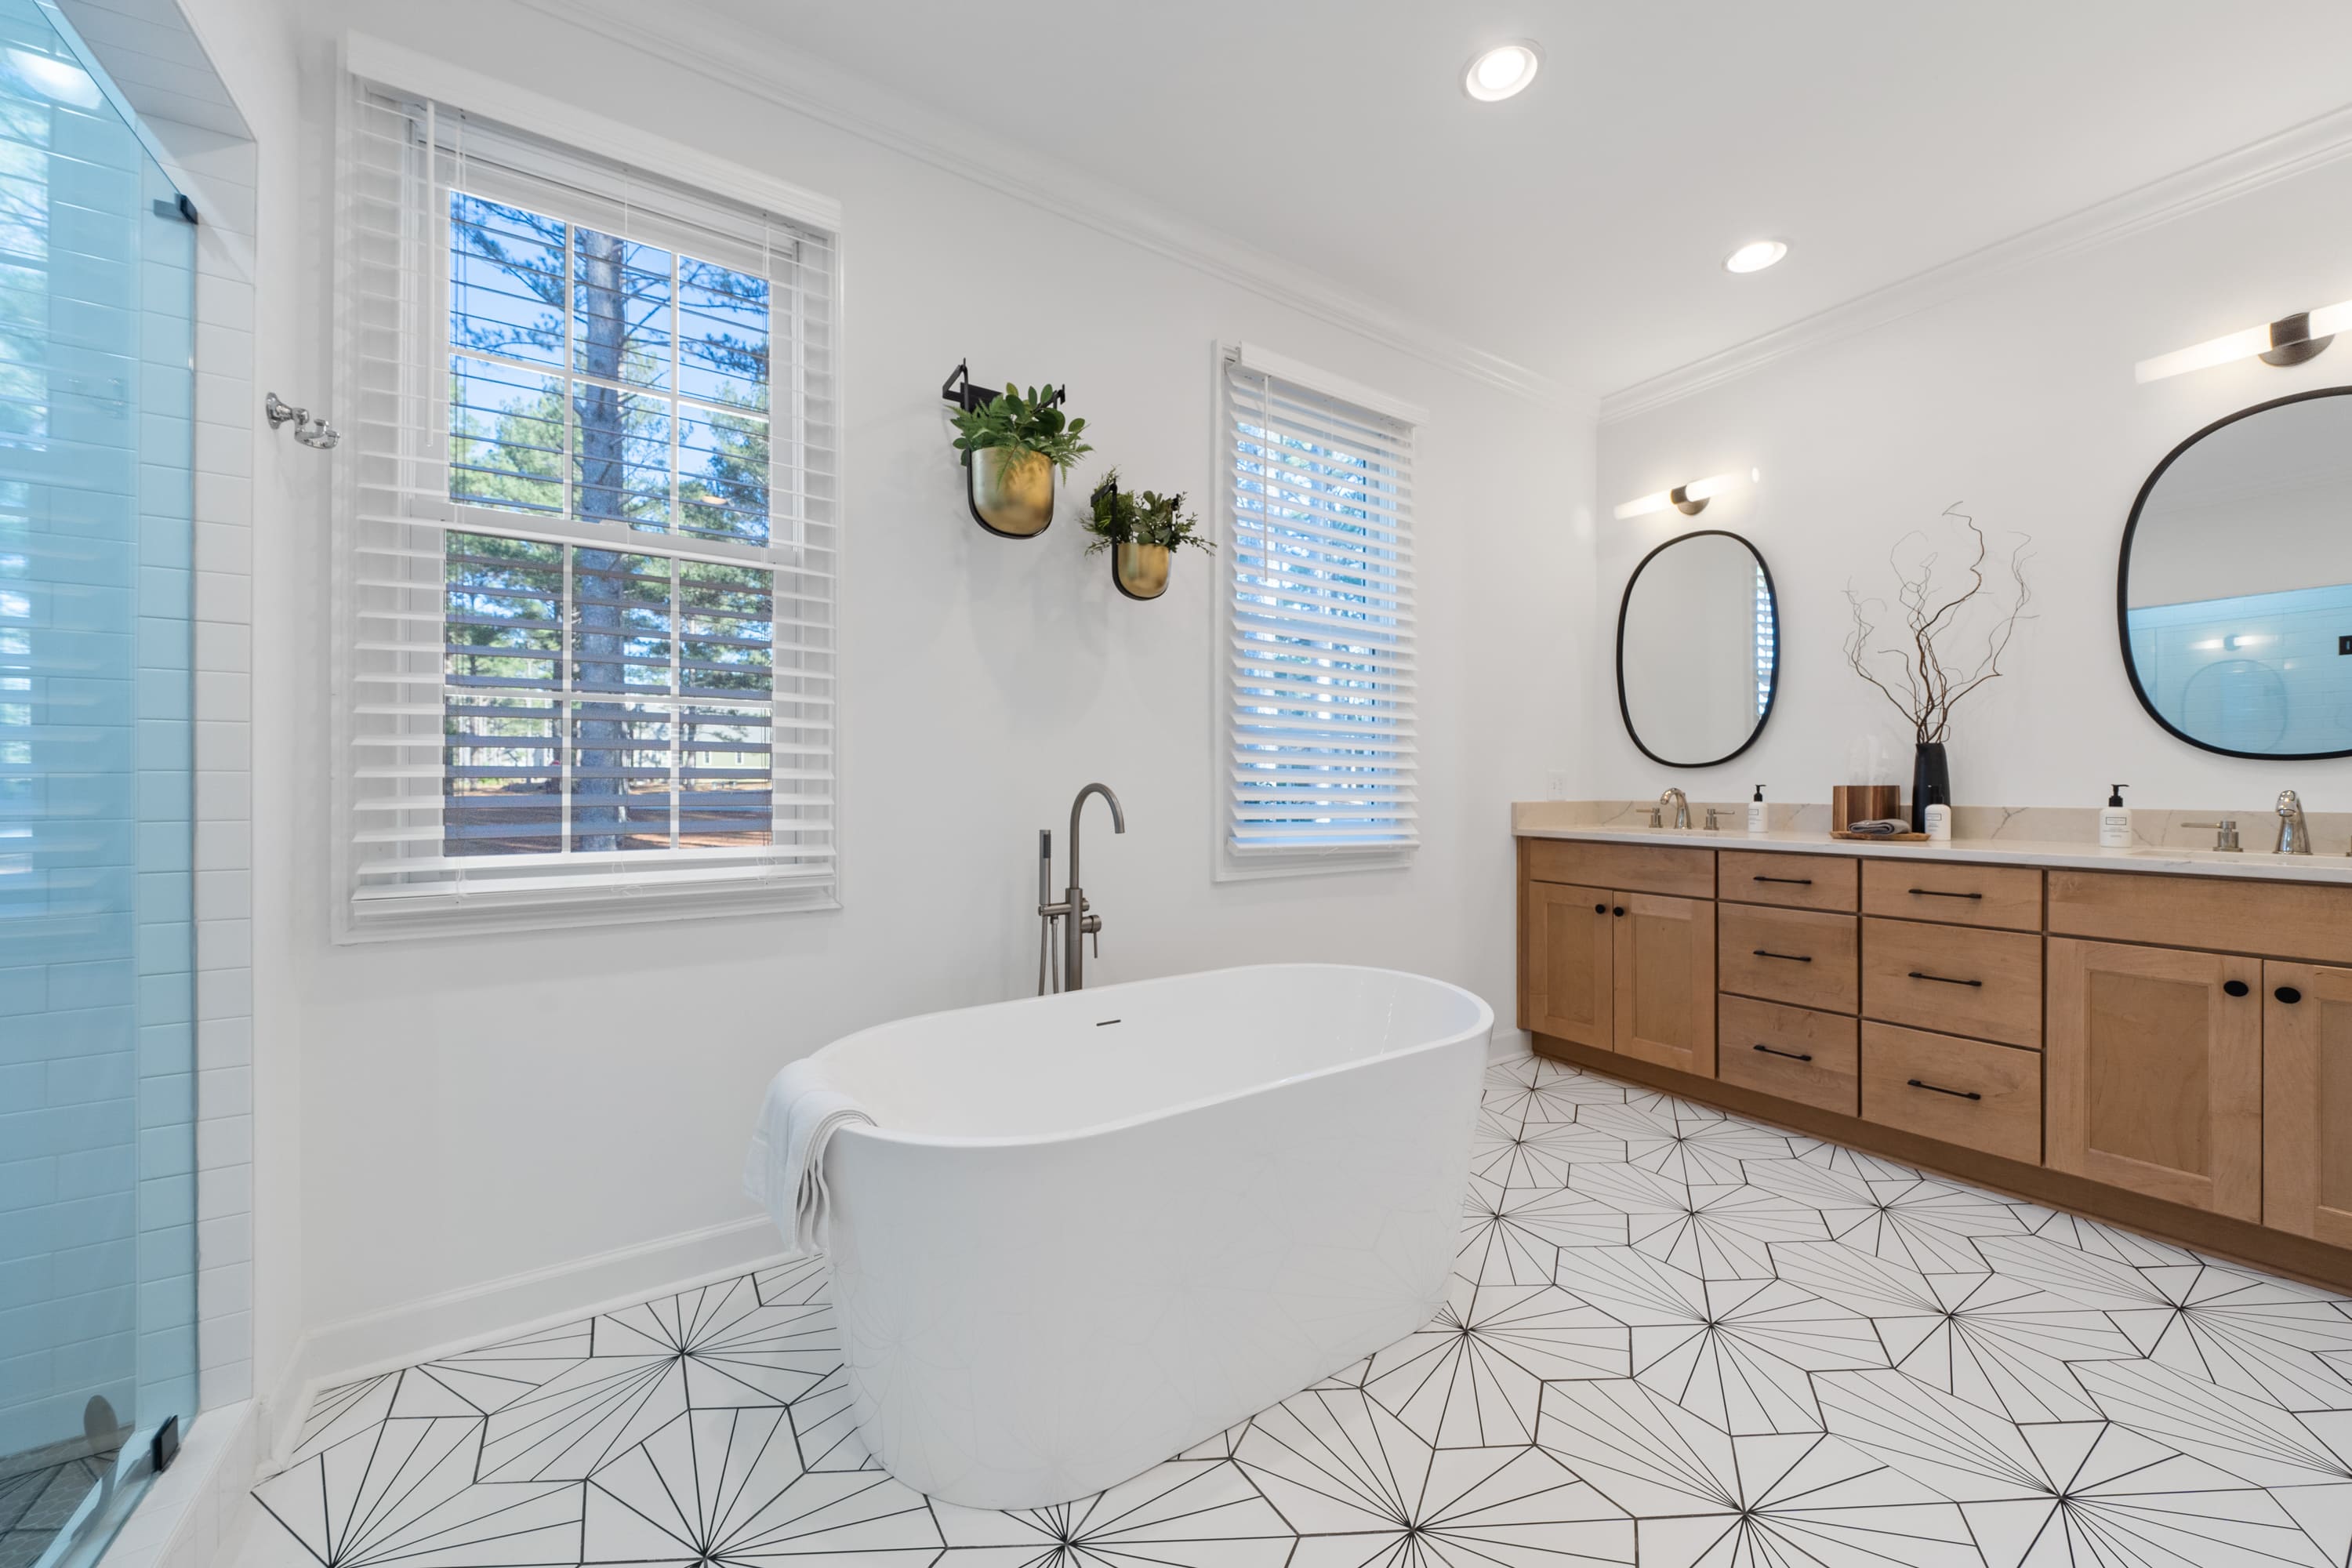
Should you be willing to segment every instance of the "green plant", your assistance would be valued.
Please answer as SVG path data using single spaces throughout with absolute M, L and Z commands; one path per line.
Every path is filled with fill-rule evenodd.
M 1024 396 L 1018 387 L 1008 385 L 1002 394 L 981 406 L 959 412 L 952 419 L 960 434 L 953 443 L 955 449 L 968 453 L 999 447 L 1040 453 L 1064 472 L 1093 448 L 1077 438 L 1087 422 L 1083 418 L 1066 419 L 1061 408 L 1053 405 L 1057 391 L 1050 384 L 1041 390 L 1032 386 Z
M 1092 491 L 1083 526 L 1097 538 L 1087 547 L 1090 553 L 1121 543 L 1154 545 L 1173 549 L 1190 545 L 1212 552 L 1215 542 L 1196 533 L 1198 519 L 1182 512 L 1183 499 L 1181 492 L 1165 497 L 1152 491 L 1129 492 L 1119 489 L 1118 470 L 1114 468 Z

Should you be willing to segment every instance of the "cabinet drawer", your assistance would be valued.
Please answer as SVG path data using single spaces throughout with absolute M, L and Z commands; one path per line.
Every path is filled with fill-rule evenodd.
M 1862 910 L 1864 914 L 2039 932 L 2042 924 L 2042 870 L 2037 868 L 1882 858 L 1864 861 L 1862 869 Z
M 2024 1163 L 2039 1163 L 2042 1146 L 2042 1058 L 2036 1052 L 1872 1022 L 1861 1025 L 1861 1115 L 1864 1120 Z
M 1532 879 L 1698 899 L 1713 899 L 1715 892 L 1715 851 L 1706 848 L 1563 840 L 1525 839 L 1527 875 Z
M 1858 908 L 1858 860 L 1849 857 L 1805 856 L 1771 852 L 1725 850 L 1718 854 L 1718 897 L 1725 900 L 1850 913 Z
M 2167 946 L 2230 951 L 2337 964 L 2352 963 L 2352 888 L 2271 881 L 2242 881 L 2203 877 L 2060 870 L 2050 873 L 2049 930 L 2053 933 Z
M 2028 933 L 1971 930 L 1903 921 L 1864 918 L 1862 923 L 1862 1012 L 1868 1017 L 1950 1034 L 1972 1036 L 2021 1047 L 2039 1048 L 2042 1036 L 2042 939 Z
M 1724 903 L 1717 908 L 1718 984 L 1724 991 L 1828 1011 L 1853 1012 L 1857 1004 L 1857 931 L 1855 916 Z
M 1857 1020 L 1853 1017 L 1726 994 L 1719 1001 L 1717 1077 L 1724 1081 L 1797 1102 L 1849 1116 L 1857 1115 L 1859 1071 Z

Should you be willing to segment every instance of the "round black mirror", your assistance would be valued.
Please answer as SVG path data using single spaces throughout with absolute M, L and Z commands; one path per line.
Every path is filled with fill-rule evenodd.
M 2240 411 L 2191 435 L 2159 463 L 2138 492 L 2122 539 L 2117 587 L 2119 632 L 2126 668 L 2138 700 L 2161 727 L 2194 746 L 2238 757 L 2302 761 L 2352 755 L 2352 386 L 2287 396 Z
M 1777 692 L 1779 626 L 1773 582 L 1760 555 L 1745 538 L 1725 531 L 1707 530 L 1682 535 L 1654 549 L 1637 566 L 1623 593 L 1618 630 L 1617 674 L 1621 712 L 1629 734 L 1645 756 L 1668 766 L 1696 769 L 1733 760 L 1753 743 L 1769 715 Z

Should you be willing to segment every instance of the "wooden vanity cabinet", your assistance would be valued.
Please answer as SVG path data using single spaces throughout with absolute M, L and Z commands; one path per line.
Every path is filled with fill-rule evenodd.
M 1520 1025 L 1531 1031 L 1702 1077 L 1714 1077 L 1716 1058 L 1716 912 L 1711 850 L 1523 841 L 1520 975 Z
M 2263 1218 L 2265 1225 L 2339 1247 L 2352 1247 L 2352 969 L 2272 961 L 2263 964 Z
M 1519 1018 L 1541 1051 L 1879 1153 L 2352 1290 L 2352 887 L 2273 879 L 2207 877 L 1696 846 L 1522 838 Z
M 2052 1167 L 2160 1199 L 2246 1220 L 2260 1220 L 2263 1206 L 2263 963 L 2250 956 L 2054 938 L 2048 940 L 2045 1163 Z

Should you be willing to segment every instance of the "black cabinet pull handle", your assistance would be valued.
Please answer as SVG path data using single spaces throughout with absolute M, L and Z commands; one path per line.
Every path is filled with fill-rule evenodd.
M 1764 950 L 1753 950 L 1753 955 L 1790 962 L 1808 963 L 1814 962 L 1811 956 L 1785 954 Z
M 1604 903 L 1597 903 L 1593 906 L 1596 913 L 1607 913 L 1608 906 Z
M 1774 883 L 1808 886 L 1812 885 L 1812 879 L 1809 878 L 1790 878 L 1756 875 L 1751 879 L 1759 883 Z
M 1975 979 L 1957 979 L 1914 971 L 1908 973 L 1908 977 L 1916 980 L 1980 988 L 1984 982 Z
M 1778 1049 L 1762 1043 L 1757 1043 L 1752 1047 L 1755 1051 L 1761 1052 L 1803 1062 L 1811 1062 L 1813 1058 L 1810 1053 L 1795 1053 Z
M 2291 1005 L 2298 1003 L 2302 998 L 2302 994 L 2299 989 L 2290 986 L 2283 986 L 2276 988 L 2273 994 L 2280 1003 Z
M 1928 896 L 1980 900 L 1984 896 L 1981 891 L 1958 892 L 1915 888 L 1907 889 L 1912 896 Z
M 1917 1079 L 1906 1080 L 1909 1087 L 1972 1100 L 1980 1100 L 1982 1097 L 1979 1092 L 1957 1090 L 1928 1083 Z
M 2246 982 L 2235 979 L 2225 982 L 2223 988 L 2226 994 L 2234 997 L 2242 997 L 2248 994 L 2250 988 Z
M 1613 914 L 1617 917 L 1623 917 L 1627 910 L 1622 906 L 1616 906 L 1613 910 Z

